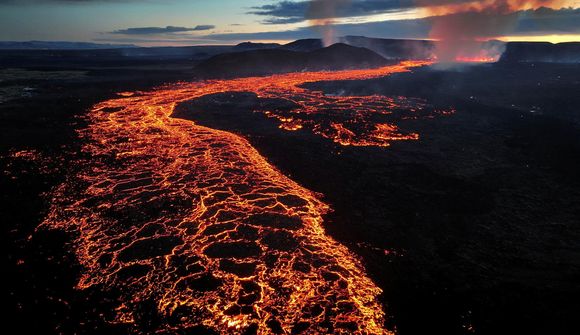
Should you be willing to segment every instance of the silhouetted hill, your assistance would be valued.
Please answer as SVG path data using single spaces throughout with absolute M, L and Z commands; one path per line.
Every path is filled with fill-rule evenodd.
M 555 44 L 544 42 L 512 42 L 507 44 L 506 50 L 499 61 L 504 62 L 539 62 L 562 63 L 580 63 L 580 42 L 572 42 Z
M 247 42 L 243 42 L 233 47 L 232 50 L 233 51 L 237 52 L 242 51 L 254 50 L 265 49 L 272 49 L 280 47 L 281 45 L 277 43 L 261 43 Z
M 306 52 L 312 51 L 323 48 L 323 44 L 321 39 L 301 39 L 284 45 L 279 48 L 281 49 L 293 51 Z
M 434 46 L 433 42 L 424 40 L 411 40 L 393 39 L 371 38 L 360 36 L 346 36 L 340 38 L 340 42 L 351 46 L 369 49 L 387 59 L 427 59 L 432 57 Z M 321 39 L 301 39 L 282 46 L 279 48 L 286 50 L 307 52 L 323 48 Z
M 379 38 L 371 38 L 360 36 L 346 36 L 339 39 L 344 43 L 353 46 L 366 48 L 375 52 L 388 59 L 427 59 L 432 57 L 434 49 L 434 43 L 430 41 L 422 40 L 383 39 Z
M 337 43 L 328 47 L 312 51 L 308 53 L 308 69 L 331 69 L 354 68 L 371 68 L 387 64 L 386 59 L 375 52 L 365 48 L 356 47 L 341 43 Z
M 217 55 L 199 64 L 196 68 L 196 72 L 205 77 L 235 77 L 265 75 L 279 73 L 305 71 L 334 70 L 360 68 L 370 68 L 385 65 L 389 62 L 373 51 L 363 48 L 354 47 L 339 43 L 329 47 L 307 52 L 302 52 L 280 49 L 269 49 Z

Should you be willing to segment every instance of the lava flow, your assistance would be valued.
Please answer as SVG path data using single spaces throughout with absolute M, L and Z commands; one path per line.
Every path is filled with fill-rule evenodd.
M 68 230 L 75 234 L 75 252 L 83 268 L 78 289 L 93 287 L 118 294 L 118 304 L 110 323 L 126 323 L 135 333 L 174 333 L 181 330 L 196 330 L 200 333 L 238 334 L 243 333 L 266 334 L 302 333 L 311 334 L 386 334 L 383 309 L 377 298 L 381 291 L 366 275 L 358 257 L 324 233 L 322 216 L 330 209 L 312 192 L 305 189 L 273 167 L 243 138 L 234 134 L 204 127 L 170 116 L 178 103 L 214 93 L 233 91 L 251 91 L 262 97 L 285 97 L 299 103 L 297 114 L 312 115 L 329 103 L 357 111 L 358 117 L 367 113 L 386 113 L 395 101 L 382 97 L 329 97 L 297 87 L 303 83 L 322 80 L 368 79 L 405 71 L 424 62 L 408 63 L 372 70 L 285 74 L 270 77 L 183 83 L 148 92 L 126 93 L 117 98 L 97 104 L 89 114 L 89 127 L 82 132 L 84 158 L 78 162 L 79 173 L 57 189 L 53 195 L 51 211 L 43 226 Z M 348 130 L 346 124 L 339 121 L 323 126 L 305 117 L 288 118 L 273 111 L 269 116 L 279 119 L 283 129 L 297 129 L 303 126 L 340 144 L 382 146 L 395 139 L 417 139 L 417 134 L 401 134 L 395 125 L 375 124 L 371 130 L 358 133 Z
M 493 57 L 478 56 L 474 57 L 456 57 L 456 62 L 469 63 L 493 63 L 498 61 L 498 57 Z

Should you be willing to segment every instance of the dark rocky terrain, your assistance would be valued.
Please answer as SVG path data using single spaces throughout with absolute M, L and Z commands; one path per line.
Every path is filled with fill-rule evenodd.
M 450 334 L 575 334 L 580 329 L 575 316 L 580 307 L 580 291 L 577 284 L 580 273 L 580 260 L 578 247 L 580 210 L 580 179 L 576 173 L 580 163 L 580 125 L 578 117 L 579 97 L 572 92 L 580 91 L 580 66 L 544 64 L 503 66 L 499 64 L 447 70 L 422 69 L 418 71 L 370 81 L 331 82 L 308 84 L 309 88 L 333 94 L 378 94 L 422 97 L 440 107 L 455 106 L 458 113 L 446 119 L 418 121 L 411 130 L 421 133 L 420 142 L 397 142 L 387 149 L 342 147 L 303 132 L 280 132 L 275 123 L 252 111 L 272 108 L 293 109 L 288 101 L 265 101 L 246 93 L 221 94 L 196 100 L 179 106 L 175 116 L 194 120 L 201 124 L 242 134 L 276 166 L 308 188 L 322 193 L 335 211 L 326 218 L 328 232 L 363 256 L 372 277 L 385 289 L 384 299 L 391 322 L 401 334 L 423 334 L 431 332 Z
M 544 42 L 513 42 L 507 44 L 506 50 L 501 59 L 502 62 L 538 62 L 561 63 L 580 63 L 580 42 L 572 42 L 555 44 Z
M 389 148 L 346 148 L 304 132 L 281 132 L 276 123 L 253 110 L 277 108 L 290 110 L 295 106 L 287 100 L 266 100 L 250 94 L 225 94 L 209 96 L 181 105 L 176 116 L 243 135 L 275 166 L 307 188 L 322 193 L 335 211 L 325 218 L 327 231 L 362 257 L 370 275 L 382 287 L 390 325 L 403 335 L 435 333 L 450 334 L 579 334 L 577 315 L 580 308 L 580 225 L 580 181 L 577 170 L 580 165 L 580 66 L 531 62 L 519 64 L 520 55 L 512 62 L 441 70 L 425 69 L 377 80 L 315 83 L 306 87 L 334 94 L 409 96 L 422 98 L 436 106 L 457 108 L 456 115 L 443 119 L 418 121 L 411 130 L 421 134 L 421 141 L 395 143 Z M 115 51 L 0 51 L 0 171 L 2 242 L 7 250 L 2 260 L 5 277 L 6 328 L 42 334 L 128 334 L 128 328 L 101 321 L 111 316 L 112 297 L 96 290 L 82 291 L 73 290 L 80 270 L 68 247 L 71 237 L 64 233 L 36 229 L 49 208 L 45 194 L 76 170 L 70 162 L 81 155 L 76 131 L 84 127 L 87 108 L 122 91 L 149 90 L 157 85 L 199 77 L 193 66 L 213 53 L 225 52 L 216 47 L 215 51 L 192 49 L 178 56 L 168 50 L 135 50 L 131 57 Z M 136 316 L 145 324 L 157 322 L 146 307 Z M 297 43 L 314 45 L 316 40 Z
M 69 65 L 58 58 L 37 58 L 44 63 L 42 70 L 26 66 L 30 59 L 38 56 L 33 52 L 29 59 L 24 58 L 21 64 L 0 62 L 0 191 L 0 216 L 2 223 L 1 242 L 5 251 L 2 258 L 2 272 L 6 279 L 3 291 L 6 327 L 24 332 L 44 334 L 127 334 L 127 327 L 103 323 L 103 315 L 110 315 L 112 297 L 96 290 L 81 292 L 74 289 L 80 270 L 69 246 L 73 237 L 65 233 L 37 228 L 46 215 L 49 205 L 46 195 L 53 188 L 61 184 L 69 173 L 74 173 L 75 167 L 69 163 L 81 155 L 76 131 L 85 127 L 84 117 L 91 106 L 124 91 L 147 90 L 164 83 L 190 79 L 193 75 L 190 64 L 183 66 L 181 62 L 166 62 L 147 65 L 126 64 L 118 58 L 114 70 L 109 67 L 79 59 L 84 65 Z M 62 67 L 74 67 L 76 71 L 66 70 Z M 25 153 L 14 157 L 15 152 Z

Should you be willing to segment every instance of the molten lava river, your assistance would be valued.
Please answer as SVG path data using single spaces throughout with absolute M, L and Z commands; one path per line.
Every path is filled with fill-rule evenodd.
M 80 172 L 54 191 L 50 212 L 43 226 L 71 231 L 75 237 L 74 250 L 83 269 L 77 289 L 95 288 L 120 294 L 113 318 L 107 322 L 128 324 L 135 333 L 143 333 L 143 320 L 138 314 L 144 304 L 153 305 L 159 321 L 151 332 L 173 333 L 196 328 L 200 333 L 253 334 L 386 334 L 383 309 L 378 300 L 381 290 L 366 274 L 358 257 L 324 233 L 322 216 L 330 209 L 316 194 L 302 187 L 272 166 L 243 137 L 197 125 L 193 122 L 170 117 L 178 103 L 221 92 L 253 92 L 262 98 L 283 98 L 291 100 L 299 106 L 290 116 L 264 110 L 265 117 L 275 118 L 282 131 L 309 131 L 339 145 L 366 146 L 386 146 L 394 140 L 417 140 L 418 134 L 401 132 L 394 124 L 370 122 L 374 113 L 388 114 L 390 109 L 405 103 L 421 110 L 421 103 L 383 97 L 328 96 L 299 87 L 306 82 L 376 78 L 427 64 L 423 62 L 406 62 L 378 69 L 284 74 L 268 77 L 181 83 L 163 87 L 150 92 L 120 93 L 119 97 L 96 105 L 89 113 L 89 126 L 82 132 L 84 158 L 76 162 Z M 351 118 L 319 124 L 316 120 L 317 110 L 334 105 L 337 111 L 351 111 Z M 448 114 L 452 111 L 435 111 L 425 117 Z M 356 131 L 348 130 L 358 123 L 367 125 Z

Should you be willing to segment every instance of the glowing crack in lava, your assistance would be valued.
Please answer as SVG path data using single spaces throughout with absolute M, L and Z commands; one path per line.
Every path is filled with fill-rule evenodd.
M 126 93 L 117 98 L 95 105 L 89 115 L 89 127 L 81 132 L 86 158 L 78 162 L 81 172 L 59 187 L 53 195 L 53 204 L 44 226 L 72 231 L 77 237 L 73 247 L 84 270 L 78 284 L 79 290 L 93 287 L 120 294 L 113 323 L 126 323 L 137 333 L 142 333 L 146 323 L 137 311 L 153 301 L 154 311 L 161 321 L 151 332 L 202 329 L 226 334 L 253 333 L 262 334 L 300 332 L 311 334 L 389 334 L 383 327 L 384 312 L 376 297 L 382 292 L 366 275 L 358 258 L 323 232 L 322 217 L 329 209 L 313 192 L 305 189 L 270 165 L 243 137 L 200 126 L 192 122 L 170 117 L 177 103 L 213 93 L 233 90 L 255 92 L 261 96 L 300 96 L 312 99 L 323 94 L 310 95 L 296 86 L 309 81 L 374 78 L 426 64 L 414 62 L 372 70 L 288 74 L 262 78 L 250 78 L 177 84 L 150 92 Z M 381 145 L 398 136 L 396 126 L 379 124 L 374 127 L 375 136 L 358 139 L 354 133 L 338 136 L 347 144 Z M 361 97 L 335 97 L 334 102 L 350 103 L 349 108 L 368 109 L 385 106 L 376 95 L 366 100 Z M 313 100 L 302 105 L 314 114 L 317 106 Z M 332 138 L 332 131 L 324 128 L 316 130 L 323 136 Z M 338 133 L 345 132 L 343 123 L 331 123 Z M 282 120 L 285 129 L 299 126 Z

